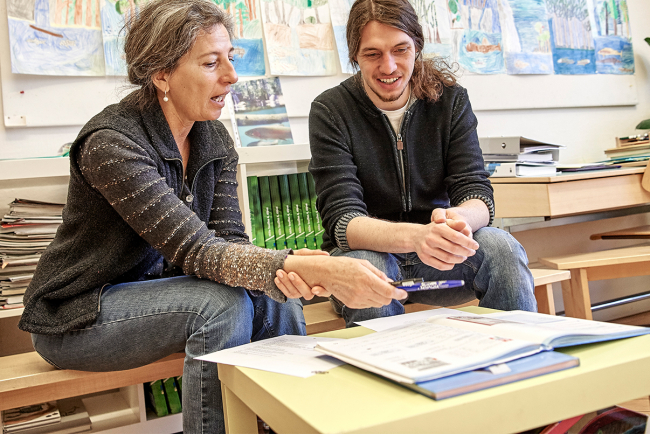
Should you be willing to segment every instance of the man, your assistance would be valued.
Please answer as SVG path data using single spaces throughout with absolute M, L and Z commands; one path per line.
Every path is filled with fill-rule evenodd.
M 323 248 L 333 255 L 344 255 L 368 260 L 394 280 L 418 277 L 427 280 L 465 280 L 465 287 L 409 293 L 409 301 L 446 306 L 459 304 L 478 298 L 481 306 L 505 310 L 536 310 L 532 277 L 527 267 L 527 258 L 523 247 L 508 233 L 488 226 L 494 217 L 493 191 L 485 170 L 476 132 L 477 121 L 472 111 L 465 89 L 456 84 L 455 77 L 444 62 L 422 59 L 423 34 L 415 11 L 407 0 L 357 0 L 351 9 L 347 26 L 347 38 L 350 61 L 359 73 L 317 97 L 312 104 L 309 121 L 312 159 L 309 168 L 316 182 L 319 209 L 325 229 Z M 403 305 L 396 300 L 381 308 L 351 309 L 332 297 L 333 306 L 343 314 L 348 326 L 357 321 L 404 313 Z

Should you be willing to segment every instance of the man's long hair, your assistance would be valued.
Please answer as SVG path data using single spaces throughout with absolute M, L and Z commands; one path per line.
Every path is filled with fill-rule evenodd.
M 356 0 L 351 8 L 346 29 L 346 33 L 349 55 L 349 60 L 354 69 L 360 69 L 356 60 L 360 45 L 362 31 L 369 22 L 373 21 L 393 27 L 405 33 L 412 38 L 415 44 L 416 56 L 414 69 L 411 79 L 412 91 L 417 98 L 434 102 L 439 99 L 445 86 L 451 87 L 457 83 L 456 77 L 451 67 L 442 58 L 423 59 L 424 38 L 422 28 L 418 21 L 418 16 L 408 0 Z

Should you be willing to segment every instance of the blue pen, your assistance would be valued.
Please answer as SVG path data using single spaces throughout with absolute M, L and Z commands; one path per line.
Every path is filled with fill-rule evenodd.
M 392 285 L 404 290 L 408 292 L 413 291 L 419 291 L 451 288 L 464 286 L 465 282 L 461 280 L 432 281 L 426 282 L 421 278 L 415 279 L 408 279 L 400 281 L 391 282 Z

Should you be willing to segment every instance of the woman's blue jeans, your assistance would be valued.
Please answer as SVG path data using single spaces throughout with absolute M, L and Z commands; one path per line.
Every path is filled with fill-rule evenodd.
M 220 382 L 218 378 L 217 364 L 195 360 L 197 356 L 267 338 L 287 334 L 306 335 L 306 330 L 300 300 L 289 300 L 282 305 L 265 296 L 254 297 L 243 288 L 234 288 L 189 276 L 172 278 L 134 282 L 105 287 L 101 293 L 99 315 L 95 322 L 83 328 L 60 335 L 31 335 L 35 349 L 46 361 L 59 368 L 89 371 L 109 371 L 129 369 L 146 365 L 176 352 L 185 351 L 182 400 L 184 433 L 225 433 Z
M 400 254 L 392 254 L 361 250 L 345 252 L 335 248 L 331 253 L 332 256 L 344 256 L 367 260 L 393 280 L 399 280 L 411 278 L 422 278 L 426 281 L 441 280 L 465 280 L 465 287 L 415 292 L 409 293 L 408 301 L 441 306 L 452 306 L 461 304 L 479 298 L 479 306 L 502 310 L 516 310 L 537 311 L 537 306 L 534 291 L 534 280 L 527 265 L 529 261 L 522 245 L 508 233 L 497 228 L 485 227 L 475 232 L 473 236 L 480 246 L 475 255 L 448 271 L 441 271 L 422 263 L 416 253 Z M 391 304 L 380 308 L 352 309 L 343 305 L 338 299 L 330 298 L 334 309 L 342 314 L 348 328 L 358 321 L 395 315 L 404 313 L 404 307 L 399 301 L 393 300 Z

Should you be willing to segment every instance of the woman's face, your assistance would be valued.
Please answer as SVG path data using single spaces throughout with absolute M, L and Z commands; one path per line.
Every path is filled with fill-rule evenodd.
M 229 93 L 231 84 L 237 82 L 238 78 L 233 66 L 233 48 L 226 28 L 222 25 L 217 25 L 209 32 L 201 32 L 197 37 L 193 48 L 181 58 L 177 67 L 171 74 L 165 74 L 168 86 L 167 93 L 168 102 L 162 100 L 163 93 L 159 93 L 160 103 L 166 111 L 171 108 L 182 123 L 211 120 L 218 119 L 225 104 L 225 96 Z

